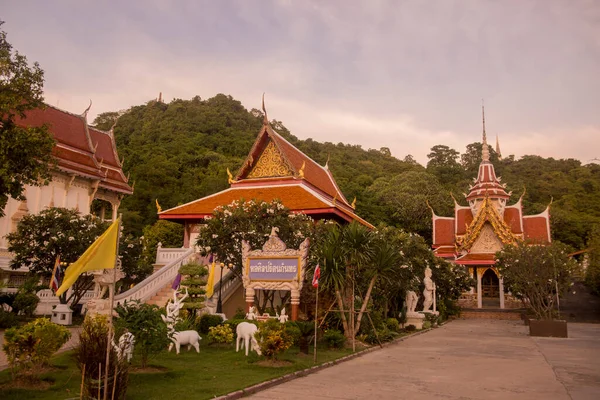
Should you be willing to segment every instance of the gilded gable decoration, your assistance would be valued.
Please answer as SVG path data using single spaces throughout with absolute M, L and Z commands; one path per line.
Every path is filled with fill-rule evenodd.
M 469 226 L 464 236 L 456 238 L 456 245 L 458 250 L 466 250 L 470 249 L 480 235 L 486 222 L 490 223 L 494 232 L 504 244 L 511 244 L 517 242 L 517 236 L 513 234 L 510 228 L 499 215 L 492 201 L 490 201 L 489 197 L 486 197 L 479 208 L 473 220 Z
M 269 142 L 251 170 L 246 178 L 282 177 L 287 176 L 293 176 L 294 174 L 293 170 L 289 164 L 282 155 L 279 150 L 271 140 Z

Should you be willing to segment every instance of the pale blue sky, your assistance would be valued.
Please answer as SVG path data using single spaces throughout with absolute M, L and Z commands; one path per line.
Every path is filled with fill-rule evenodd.
M 82 112 L 93 99 L 92 118 L 100 112 L 127 108 L 157 97 L 160 91 L 167 101 L 173 98 L 210 97 L 219 92 L 233 95 L 248 108 L 259 108 L 261 95 L 265 91 L 269 116 L 282 121 L 298 138 L 359 144 L 366 148 L 389 147 L 399 159 L 410 153 L 423 164 L 430 147 L 442 143 L 463 151 L 466 144 L 481 139 L 480 99 L 485 98 L 487 130 L 492 142 L 498 133 L 504 154 L 539 154 L 546 157 L 574 157 L 586 163 L 600 154 L 600 1 L 590 0 L 356 1 L 241 1 L 14 1 L 0 0 L 0 19 L 11 43 L 31 61 L 39 61 L 46 74 L 46 102 L 74 112 Z

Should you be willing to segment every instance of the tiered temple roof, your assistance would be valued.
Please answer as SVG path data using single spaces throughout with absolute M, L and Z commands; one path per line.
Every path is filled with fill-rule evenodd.
M 549 214 L 549 206 L 541 214 L 529 216 L 523 216 L 522 205 L 522 197 L 513 205 L 509 206 L 505 205 L 511 194 L 506 192 L 505 185 L 500 183 L 501 179 L 496 176 L 493 164 L 489 161 L 489 150 L 485 130 L 485 119 L 483 119 L 483 136 L 482 159 L 475 182 L 470 188 L 469 194 L 465 196 L 470 206 L 461 206 L 455 200 L 455 208 L 454 217 L 443 217 L 436 215 L 432 209 L 433 219 L 433 246 L 435 254 L 441 257 L 454 260 L 459 264 L 494 264 L 494 253 L 504 245 L 522 240 L 542 244 L 551 242 Z
M 245 161 L 235 177 L 229 176 L 230 188 L 183 205 L 159 213 L 159 218 L 181 222 L 193 220 L 200 220 L 211 215 L 215 207 L 229 204 L 236 199 L 271 201 L 278 199 L 293 212 L 300 212 L 317 219 L 331 219 L 348 222 L 356 220 L 372 229 L 372 225 L 355 214 L 353 205 L 349 203 L 339 188 L 327 166 L 321 166 L 294 146 L 272 129 L 265 112 L 265 116 L 261 130 Z
M 70 113 L 48 105 L 43 109 L 30 110 L 26 112 L 26 118 L 17 118 L 16 123 L 21 126 L 28 127 L 35 127 L 47 125 L 56 142 L 52 152 L 57 161 L 57 168 L 64 172 L 99 182 L 99 187 L 107 190 L 124 194 L 133 194 L 133 189 L 129 186 L 127 177 L 123 174 L 121 162 L 119 161 L 113 131 L 105 132 L 89 126 L 87 122 L 87 111 L 80 115 Z

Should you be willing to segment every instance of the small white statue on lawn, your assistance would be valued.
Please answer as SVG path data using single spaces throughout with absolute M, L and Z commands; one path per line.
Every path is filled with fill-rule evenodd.
M 250 306 L 249 310 L 246 314 L 245 319 L 250 320 L 256 320 L 256 309 L 254 306 Z
M 431 311 L 430 308 L 434 305 L 435 299 L 435 289 L 436 291 L 435 283 L 431 280 L 432 272 L 428 266 L 425 270 L 425 277 L 423 282 L 425 286 L 423 293 L 424 297 L 423 307 L 423 311 L 426 312 Z M 433 310 L 435 313 L 435 305 Z
M 129 363 L 133 355 L 134 347 L 135 343 L 135 339 L 134 335 L 130 332 L 126 331 L 119 339 L 118 344 L 119 345 L 115 344 L 114 339 L 112 341 L 112 345 L 116 352 L 119 360 L 126 358 Z
M 175 345 L 176 350 L 176 354 L 180 354 L 180 347 L 187 345 L 188 351 L 190 350 L 192 346 L 196 349 L 197 353 L 199 353 L 199 341 L 202 339 L 198 333 L 194 330 L 178 331 L 177 333 L 174 329 L 174 325 L 167 325 L 171 342 L 169 345 L 168 349 L 169 353 Z
M 289 317 L 286 315 L 286 311 L 285 307 L 282 307 L 281 312 L 281 314 L 277 315 L 277 319 L 278 319 L 280 323 L 284 323 L 288 321 Z
M 418 295 L 413 291 L 407 291 L 405 301 L 407 312 L 407 314 L 414 314 L 415 312 L 418 301 Z
M 245 348 L 245 355 L 248 356 L 249 350 L 254 350 L 258 355 L 262 354 L 259 346 L 255 336 L 258 330 L 257 326 L 255 324 L 247 322 L 242 322 L 237 325 L 236 330 L 237 339 L 236 340 L 236 352 L 238 352 L 241 344 L 241 348 Z

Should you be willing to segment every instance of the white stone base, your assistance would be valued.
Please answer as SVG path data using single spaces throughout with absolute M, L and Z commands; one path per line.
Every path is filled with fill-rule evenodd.
M 58 304 L 52 311 L 51 322 L 61 325 L 72 325 L 72 316 L 73 312 L 67 304 Z
M 416 312 L 412 313 L 413 312 L 408 312 L 406 316 L 407 320 L 405 325 L 407 326 L 409 325 L 413 325 L 418 329 L 422 329 L 423 325 L 423 321 L 425 317 L 425 315 L 421 313 Z

